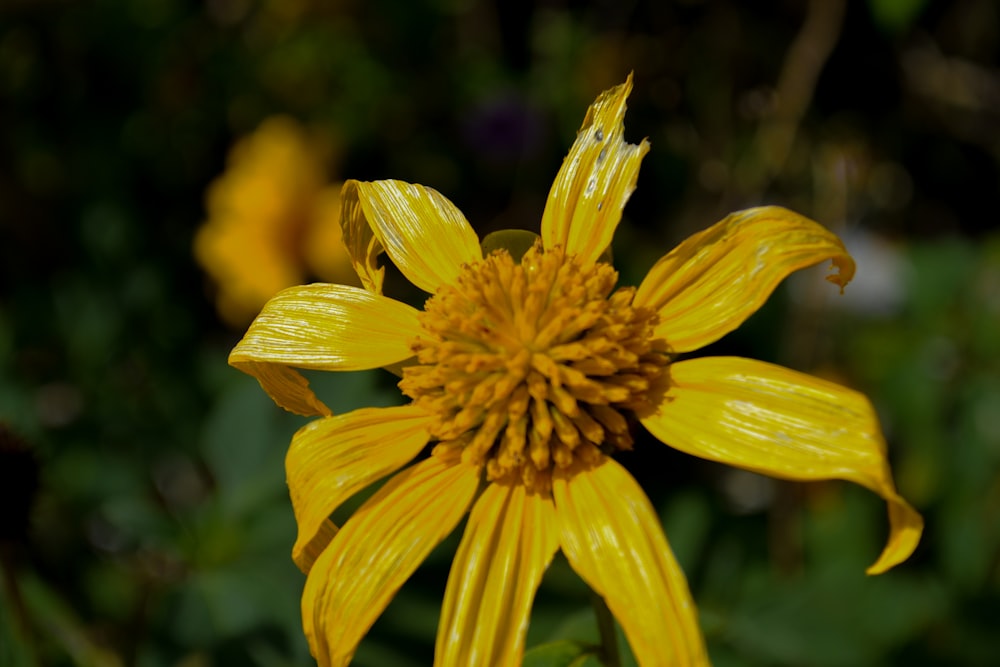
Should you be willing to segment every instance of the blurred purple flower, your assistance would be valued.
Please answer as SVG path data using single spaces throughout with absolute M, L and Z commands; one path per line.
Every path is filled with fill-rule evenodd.
M 470 147 L 489 162 L 508 163 L 532 157 L 538 153 L 542 144 L 543 126 L 540 112 L 528 101 L 516 93 L 504 93 L 480 101 L 467 115 L 463 130 L 464 139 Z

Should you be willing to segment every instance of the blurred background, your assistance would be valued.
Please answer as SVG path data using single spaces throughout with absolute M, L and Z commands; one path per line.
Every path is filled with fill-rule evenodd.
M 703 352 L 761 358 L 836 380 L 870 394 L 883 420 L 898 487 L 928 521 L 915 557 L 883 577 L 863 575 L 886 539 L 885 505 L 871 493 L 845 483 L 783 483 L 686 457 L 646 437 L 623 460 L 647 489 L 690 581 L 716 666 L 1000 665 L 1000 135 L 1000 5 L 990 0 L 574 1 L 386 0 L 0 0 L 0 556 L 0 665 L 295 666 L 312 664 L 302 635 L 298 602 L 304 579 L 289 558 L 295 531 L 282 468 L 288 440 L 305 421 L 274 407 L 253 380 L 226 366 L 226 356 L 265 299 L 284 286 L 317 280 L 349 281 L 336 228 L 339 184 L 344 178 L 397 178 L 433 186 L 458 204 L 481 235 L 501 227 L 537 230 L 545 196 L 591 100 L 635 71 L 625 138 L 652 144 L 613 248 L 623 284 L 637 284 L 654 261 L 682 239 L 736 208 L 782 203 L 839 232 L 859 266 L 843 298 L 814 271 L 793 277 L 745 326 Z M 458 533 L 438 549 L 388 609 L 358 650 L 356 665 L 430 665 L 437 615 Z M 557 556 L 535 603 L 528 644 L 597 638 L 586 588 Z M 376 372 L 312 378 L 334 411 L 400 402 L 392 375 Z M 388 291 L 415 300 L 390 276 Z

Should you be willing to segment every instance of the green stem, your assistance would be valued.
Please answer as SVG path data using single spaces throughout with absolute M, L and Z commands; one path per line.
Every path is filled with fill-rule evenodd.
M 601 661 L 605 667 L 622 667 L 614 618 L 602 597 L 591 591 L 591 600 L 595 613 L 601 641 Z

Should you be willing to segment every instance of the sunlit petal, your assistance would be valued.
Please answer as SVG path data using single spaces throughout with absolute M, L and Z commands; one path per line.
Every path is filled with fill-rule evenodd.
M 430 293 L 435 292 L 440 285 L 454 283 L 463 264 L 479 261 L 482 257 L 478 238 L 460 210 L 444 196 L 431 188 L 396 180 L 370 182 L 350 181 L 345 187 L 345 219 L 354 227 L 359 215 L 364 217 L 378 242 L 385 250 L 399 269 L 413 284 Z M 359 273 L 366 272 L 371 277 L 371 240 L 355 233 L 348 234 L 345 226 L 345 235 L 350 248 L 367 248 Z
M 287 480 L 298 527 L 298 535 L 293 550 L 293 560 L 307 574 L 314 560 L 333 537 L 337 529 L 327 520 L 331 513 L 353 494 L 403 466 L 417 454 L 429 439 L 427 428 L 430 417 L 421 409 L 409 405 L 389 408 L 364 408 L 342 415 L 315 420 L 296 432 L 286 456 Z
M 639 287 L 635 299 L 635 305 L 648 307 L 658 312 L 660 320 L 655 331 L 677 352 L 694 350 L 713 342 L 736 328 L 760 307 L 784 278 L 796 271 L 830 259 L 839 271 L 826 277 L 843 288 L 853 277 L 855 266 L 840 240 L 833 234 L 815 222 L 781 207 L 767 206 L 733 213 L 717 224 L 690 237 L 654 265 Z
M 670 388 L 654 413 L 639 417 L 649 431 L 666 444 L 691 454 L 773 476 L 795 480 L 845 479 L 863 485 L 883 497 L 889 503 L 890 539 L 878 561 L 867 570 L 872 574 L 881 572 L 906 559 L 915 548 L 922 530 L 922 517 L 896 493 L 886 457 L 886 447 L 872 406 L 862 394 L 811 376 L 763 362 L 733 357 L 711 357 L 674 363 L 670 368 Z
M 624 207 L 635 187 L 641 161 L 650 148 L 645 138 L 639 145 L 625 143 L 623 122 L 627 98 L 632 88 L 631 73 L 626 82 L 601 94 L 589 108 L 574 143 L 564 161 L 551 188 L 541 222 L 541 237 L 546 248 L 563 245 L 569 253 L 579 254 L 587 261 L 596 261 L 610 244 Z
M 479 482 L 479 469 L 464 464 L 443 462 L 439 457 L 431 457 L 395 475 L 347 521 L 314 565 L 307 578 L 302 600 L 303 625 L 312 653 L 321 667 L 347 665 L 362 638 L 401 586 L 435 546 L 451 532 L 469 507 Z
M 365 289 L 381 295 L 386 268 L 379 266 L 378 257 L 385 251 L 365 216 L 359 197 L 357 181 L 349 180 L 342 187 L 340 198 L 341 212 L 340 222 L 343 242 L 350 255 L 352 265 Z
M 410 343 L 419 333 L 418 311 L 403 303 L 358 288 L 340 285 L 313 284 L 286 289 L 269 301 L 229 356 L 229 363 L 255 377 L 276 403 L 289 410 L 304 415 L 329 414 L 329 410 L 315 398 L 305 379 L 290 367 L 329 370 L 358 370 L 382 367 L 411 357 Z
M 602 596 L 625 632 L 634 654 L 642 667 L 677 665 L 709 665 L 707 654 L 698 624 L 697 613 L 684 574 L 676 562 L 665 538 L 658 518 L 645 494 L 629 473 L 612 459 L 606 459 L 594 469 L 567 472 L 557 470 L 552 482 L 562 548 L 573 568 L 595 592 Z
M 558 548 L 558 532 L 552 500 L 537 494 L 527 494 L 523 485 L 503 486 L 495 483 L 488 486 L 473 508 L 460 546 L 452 565 L 438 631 L 434 665 L 453 667 L 472 665 L 520 665 L 533 598 L 546 568 Z

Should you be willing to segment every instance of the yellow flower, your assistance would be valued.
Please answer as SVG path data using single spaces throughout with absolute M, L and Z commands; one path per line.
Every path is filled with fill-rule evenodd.
M 628 417 L 635 416 L 655 437 L 683 452 L 795 481 L 843 478 L 870 488 L 889 503 L 889 542 L 869 573 L 882 572 L 910 556 L 922 530 L 922 519 L 894 489 L 877 420 L 866 398 L 849 389 L 771 364 L 731 357 L 674 361 L 675 355 L 704 347 L 740 325 L 789 273 L 831 259 L 840 271 L 828 278 L 843 287 L 855 268 L 839 239 L 812 221 L 775 206 L 738 212 L 689 239 L 657 263 L 638 287 L 615 290 L 616 272 L 600 259 L 619 221 L 649 143 L 626 144 L 622 124 L 631 78 L 593 103 L 548 196 L 539 241 L 519 259 L 503 250 L 484 255 L 474 232 L 454 204 L 430 188 L 397 181 L 347 182 L 342 193 L 344 238 L 365 288 L 318 284 L 287 289 L 268 303 L 230 356 L 230 363 L 255 377 L 278 404 L 302 415 L 321 415 L 294 436 L 285 464 L 299 530 L 292 557 L 308 575 L 302 602 L 304 630 L 320 665 L 347 665 L 363 635 L 426 555 L 470 512 L 445 593 L 436 646 L 437 665 L 519 665 L 533 596 L 557 548 L 615 613 L 641 665 L 705 665 L 708 661 L 693 601 L 649 499 L 612 455 L 631 446 Z M 344 371 L 403 365 L 400 388 L 412 401 L 401 407 L 362 409 L 333 417 L 295 368 Z M 383 250 L 411 282 L 431 294 L 422 312 L 381 294 Z M 342 501 L 389 474 L 393 476 L 338 529 L 328 518 Z M 430 442 L 431 454 L 408 466 Z
M 195 237 L 195 255 L 199 262 L 218 284 L 217 307 L 222 318 L 231 325 L 245 325 L 260 309 L 264 303 L 282 289 L 305 282 L 307 274 L 333 281 L 357 284 L 338 224 L 340 185 L 325 185 L 324 165 L 328 153 L 291 118 L 278 116 L 267 119 L 253 134 L 237 143 L 231 151 L 226 172 L 210 186 L 207 197 L 208 219 Z

